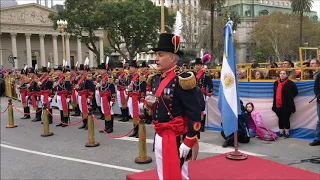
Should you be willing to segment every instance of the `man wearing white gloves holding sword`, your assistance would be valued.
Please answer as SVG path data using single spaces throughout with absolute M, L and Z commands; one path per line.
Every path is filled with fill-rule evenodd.
M 156 132 L 155 141 L 155 153 L 157 166 L 158 176 L 160 180 L 167 180 L 172 179 L 179 180 L 184 179 L 189 179 L 188 174 L 188 161 L 190 157 L 191 149 L 197 141 L 197 135 L 201 126 L 201 110 L 196 89 L 196 78 L 192 72 L 184 72 L 178 75 L 174 72 L 177 68 L 176 63 L 183 54 L 179 49 L 180 43 L 180 37 L 172 34 L 162 33 L 159 38 L 158 47 L 153 49 L 156 53 L 156 60 L 157 68 L 160 73 L 149 77 L 147 81 L 148 91 L 145 100 L 148 109 L 151 109 L 153 113 L 152 115 L 154 126 Z M 177 146 L 179 147 L 179 151 L 177 151 Z

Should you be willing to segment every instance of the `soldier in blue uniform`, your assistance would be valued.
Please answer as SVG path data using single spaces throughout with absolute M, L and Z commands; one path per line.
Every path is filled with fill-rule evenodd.
M 180 37 L 172 34 L 162 33 L 159 38 L 158 47 L 153 49 L 156 53 L 156 62 L 159 73 L 148 78 L 147 83 L 150 87 L 150 91 L 145 99 L 149 107 L 153 107 L 153 122 L 156 133 L 155 140 L 155 153 L 157 166 L 158 176 L 160 180 L 165 179 L 188 179 L 188 159 L 192 148 L 197 141 L 197 136 L 201 125 L 200 121 L 201 115 L 201 109 L 196 90 L 196 80 L 194 74 L 191 72 L 186 72 L 176 75 L 175 71 L 177 68 L 176 63 L 183 54 L 179 49 L 180 43 Z M 179 151 L 175 149 L 178 145 Z M 180 141 L 181 137 L 184 137 L 182 141 Z M 180 158 L 180 168 L 179 165 L 179 156 Z
M 102 111 L 105 122 L 105 127 L 104 131 L 108 132 L 106 133 L 111 133 L 113 132 L 114 114 L 112 107 L 114 102 L 115 102 L 116 92 L 115 86 L 113 82 L 114 80 L 111 74 L 107 73 L 105 64 L 102 64 L 98 66 L 100 70 L 103 75 L 100 79 L 96 84 L 96 88 L 99 92 L 100 99 L 101 105 L 101 111 Z M 103 131 L 98 131 L 102 133 Z
M 203 64 L 201 58 L 196 58 L 195 65 L 195 69 L 196 71 L 195 76 L 197 81 L 197 85 L 201 90 L 203 94 L 203 98 L 205 99 L 205 102 L 209 96 L 210 97 L 212 95 L 213 87 L 212 79 L 211 75 L 206 73 L 202 68 Z M 201 117 L 201 126 L 200 131 L 204 133 L 204 129 L 206 117 L 206 109 L 201 113 L 203 114 Z
M 41 104 L 45 103 L 47 104 L 47 108 L 52 115 L 52 109 L 51 102 L 52 98 L 51 98 L 53 86 L 53 82 L 48 73 L 48 71 L 46 67 L 42 67 L 42 76 L 40 80 L 40 82 L 38 82 L 38 86 L 40 87 L 40 91 L 41 97 L 40 95 Z M 48 114 L 49 125 L 50 124 L 52 124 L 52 116 Z
M 117 101 L 119 106 L 121 110 L 122 117 L 123 118 L 118 121 L 126 122 L 129 121 L 129 112 L 127 104 L 127 99 L 126 88 L 128 84 L 128 74 L 125 72 L 123 66 L 122 68 L 122 64 L 118 64 L 118 72 L 115 77 L 115 81 L 117 92 Z
M 138 138 L 138 126 L 137 124 L 140 119 L 140 115 L 141 115 L 139 107 L 140 101 L 140 99 L 145 97 L 146 91 L 146 82 L 145 75 L 143 74 L 138 73 L 138 66 L 136 61 L 131 61 L 129 65 L 129 73 L 128 80 L 127 93 L 129 97 L 128 99 L 128 103 L 129 113 L 133 120 L 133 124 L 135 127 L 133 133 L 128 137 L 134 137 Z
M 78 102 L 81 112 L 82 112 L 83 124 L 79 129 L 83 129 L 87 130 L 88 129 L 87 124 L 88 119 L 89 107 L 92 106 L 92 101 L 94 94 L 95 90 L 95 86 L 93 80 L 93 76 L 89 69 L 86 69 L 88 72 L 83 75 L 79 80 L 77 86 L 76 84 L 76 88 L 78 92 Z
M 63 69 L 62 66 L 57 66 L 59 67 L 55 69 L 56 76 L 57 74 L 57 79 L 55 79 L 55 81 L 53 85 L 53 89 L 54 89 L 57 95 L 57 101 L 58 107 L 60 111 L 60 116 L 61 122 L 65 123 L 63 124 L 61 123 L 55 126 L 57 126 L 66 127 L 69 119 L 69 109 L 68 105 L 70 100 L 69 95 L 71 94 L 72 86 L 70 82 L 70 74 L 69 70 L 65 70 L 65 73 L 63 73 Z
M 33 122 L 41 121 L 41 117 L 42 111 L 41 112 L 42 106 L 41 108 L 40 93 L 40 89 L 38 85 L 38 83 L 40 80 L 37 75 L 34 68 L 29 68 L 28 70 L 28 74 L 31 79 L 31 81 L 28 85 L 28 93 L 29 99 L 33 107 L 36 112 L 35 120 L 34 118 L 32 121 Z

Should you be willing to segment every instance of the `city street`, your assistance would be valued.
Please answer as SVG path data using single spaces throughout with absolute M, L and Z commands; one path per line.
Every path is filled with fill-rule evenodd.
M 50 131 L 55 134 L 50 137 L 40 137 L 43 132 L 43 125 L 39 122 L 31 122 L 35 115 L 31 115 L 31 120 L 20 120 L 23 115 L 14 109 L 14 118 L 17 128 L 8 129 L 5 127 L 8 123 L 8 113 L 1 114 L 1 179 L 125 179 L 126 174 L 152 169 L 156 167 L 154 154 L 152 150 L 154 130 L 152 125 L 147 125 L 147 147 L 148 155 L 154 159 L 152 163 L 144 165 L 135 164 L 134 160 L 138 155 L 138 139 L 127 137 L 119 139 L 113 139 L 99 132 L 95 125 L 95 137 L 100 146 L 92 148 L 85 147 L 88 137 L 88 131 L 77 129 L 81 124 L 70 127 L 56 127 L 56 120 L 50 127 Z M 285 139 L 281 138 L 275 142 L 264 142 L 258 139 L 251 139 L 250 144 L 240 144 L 239 148 L 242 152 L 284 164 L 314 172 L 320 173 L 319 165 L 308 162 L 301 163 L 300 160 L 312 158 L 320 156 L 319 147 L 311 147 L 308 145 L 309 141 L 297 139 Z M 223 139 L 219 132 L 207 131 L 201 134 L 199 159 L 232 151 L 232 148 L 222 148 Z M 128 122 L 119 122 L 116 117 L 113 135 L 122 135 L 128 132 L 132 127 L 132 123 Z M 6 109 L 8 102 L 8 98 L 2 97 L 0 111 L 2 112 Z M 21 110 L 23 110 L 20 102 L 14 100 L 13 104 Z M 81 117 L 71 117 L 71 123 L 78 121 Z M 57 110 L 54 110 L 54 115 L 60 119 Z M 103 125 L 103 121 L 98 120 L 100 124 Z M 213 172 L 214 177 L 214 169 L 207 169 Z

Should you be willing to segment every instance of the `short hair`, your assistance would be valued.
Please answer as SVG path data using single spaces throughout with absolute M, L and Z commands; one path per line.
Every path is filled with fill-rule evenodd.
M 310 60 L 310 62 L 313 60 L 315 60 L 317 65 L 320 65 L 320 61 L 319 60 L 315 58 L 315 59 Z

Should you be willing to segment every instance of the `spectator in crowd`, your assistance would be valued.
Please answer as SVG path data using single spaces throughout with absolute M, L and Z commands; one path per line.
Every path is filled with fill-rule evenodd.
M 290 122 L 290 115 L 296 111 L 295 106 L 294 99 L 298 94 L 298 90 L 295 83 L 292 81 L 288 79 L 288 76 L 287 71 L 283 70 L 281 71 L 280 72 L 280 78 L 276 81 L 274 83 L 273 91 L 274 89 L 273 105 L 272 109 L 276 114 L 278 118 L 278 123 L 280 131 L 280 137 L 284 136 L 285 138 L 289 138 Z
M 275 70 L 269 70 L 267 77 L 269 79 L 276 79 L 277 78 L 279 73 Z M 271 61 L 268 67 L 269 68 L 278 68 L 278 67 L 277 63 L 276 63 L 272 61 L 272 63 Z
M 264 76 L 262 72 L 260 71 L 255 71 L 254 78 L 255 79 L 257 80 L 264 79 Z
M 282 64 L 283 65 L 282 68 L 294 68 L 294 64 L 289 60 L 284 60 Z M 296 70 L 285 70 L 289 72 L 288 73 L 289 75 L 288 74 L 289 79 L 296 79 L 297 75 L 295 71 Z
M 313 74 L 311 70 L 305 69 L 302 74 L 303 74 L 303 78 L 304 80 L 308 80 L 313 79 L 313 75 L 311 74 Z M 303 62 L 302 68 L 309 68 L 310 66 L 310 62 L 308 61 L 304 61 L 306 62 Z M 301 76 L 301 73 L 300 74 Z
M 315 95 L 317 98 L 317 112 L 318 118 L 316 128 L 316 139 L 308 145 L 313 146 L 315 146 L 320 145 L 320 73 L 318 73 L 315 80 L 314 87 L 314 91 Z
M 259 68 L 259 65 L 257 61 L 256 60 L 252 60 L 251 68 Z
M 238 79 L 245 79 L 245 76 L 244 71 L 243 73 L 240 69 L 239 71 L 238 69 L 237 74 Z
M 254 106 L 252 102 L 250 102 L 246 104 L 246 110 L 248 117 L 248 126 L 250 137 L 255 137 L 256 135 L 256 130 L 257 126 L 259 127 L 263 127 L 263 124 L 261 116 L 259 112 L 255 110 Z
M 248 127 L 248 117 L 246 113 L 246 109 L 244 106 L 242 101 L 240 99 L 241 111 L 241 115 L 238 116 L 238 129 L 237 133 L 238 137 L 238 142 L 243 143 L 249 143 L 250 139 L 250 136 L 248 132 L 249 132 Z M 234 134 L 232 134 L 227 137 L 225 136 L 224 131 L 221 131 L 221 134 L 225 141 L 222 146 L 224 147 L 233 146 L 234 144 Z M 224 125 L 222 124 L 221 124 L 222 126 Z
M 315 68 L 319 68 L 320 64 L 319 60 L 315 59 L 312 59 L 310 62 L 310 67 Z M 315 69 L 314 71 L 313 69 L 313 78 L 316 79 L 317 73 L 318 75 L 320 71 L 318 70 L 320 69 Z
M 218 71 L 214 72 L 213 77 L 215 80 L 219 80 L 220 78 L 220 73 L 221 72 Z

